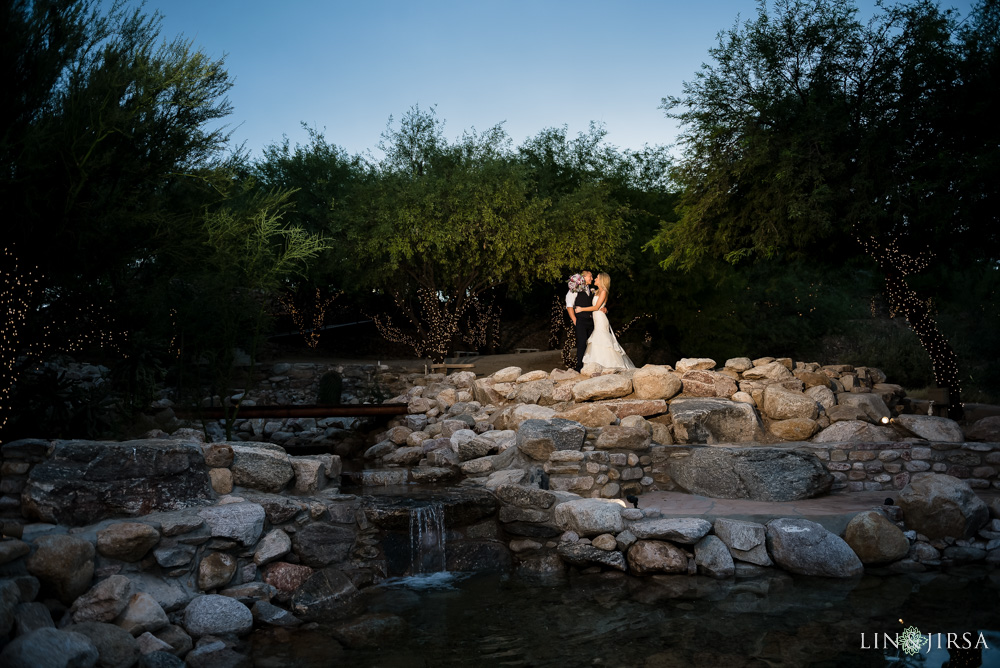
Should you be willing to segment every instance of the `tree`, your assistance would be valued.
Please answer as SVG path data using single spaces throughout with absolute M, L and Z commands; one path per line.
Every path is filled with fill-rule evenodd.
M 569 267 L 584 263 L 611 265 L 629 236 L 625 208 L 611 198 L 606 184 L 587 182 L 554 196 L 536 191 L 529 167 L 518 160 L 501 125 L 480 133 L 471 130 L 452 143 L 443 138 L 443 124 L 433 112 L 414 107 L 403 116 L 397 128 L 391 120 L 380 146 L 386 158 L 370 166 L 353 200 L 351 242 L 366 270 L 367 284 L 387 292 L 411 326 L 406 332 L 385 315 L 377 319 L 383 333 L 396 340 L 409 343 L 419 356 L 426 352 L 443 359 L 460 333 L 471 339 L 478 336 L 462 323 L 471 313 L 478 324 L 490 318 L 487 294 L 500 288 L 523 289 L 534 280 L 555 280 Z
M 664 98 L 663 108 L 682 123 L 683 159 L 671 174 L 681 188 L 680 221 L 665 226 L 651 244 L 664 254 L 663 266 L 689 269 L 709 258 L 723 258 L 733 263 L 756 258 L 811 258 L 828 254 L 855 255 L 859 247 L 878 264 L 885 278 L 886 293 L 894 311 L 904 316 L 931 356 L 937 382 L 952 391 L 952 405 L 961 404 L 955 355 L 936 325 L 931 301 L 917 295 L 911 284 L 915 273 L 962 256 L 966 261 L 997 260 L 996 206 L 997 160 L 996 128 L 980 106 L 967 104 L 979 96 L 996 99 L 997 2 L 984 2 L 975 9 L 969 27 L 959 29 L 952 14 L 927 1 L 887 8 L 865 25 L 856 19 L 857 10 L 849 0 L 775 0 L 772 10 L 761 0 L 757 17 L 720 34 L 720 44 L 709 51 L 715 63 L 705 65 L 683 89 L 683 96 Z

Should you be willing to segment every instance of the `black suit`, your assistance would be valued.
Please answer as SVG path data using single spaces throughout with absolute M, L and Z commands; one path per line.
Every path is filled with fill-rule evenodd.
M 588 311 L 576 313 L 576 326 L 575 330 L 577 347 L 577 359 L 576 370 L 581 371 L 583 364 L 583 358 L 585 354 L 587 346 L 587 342 L 594 329 L 593 312 Z M 596 290 L 590 287 L 590 295 L 585 290 L 576 294 L 574 306 L 589 307 L 593 305 L 593 298 L 596 294 Z

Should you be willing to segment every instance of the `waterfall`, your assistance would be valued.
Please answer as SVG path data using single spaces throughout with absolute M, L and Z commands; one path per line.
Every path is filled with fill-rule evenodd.
M 411 575 L 441 572 L 446 571 L 444 513 L 442 504 L 438 502 L 412 508 L 409 515 L 410 550 L 411 562 L 410 571 Z

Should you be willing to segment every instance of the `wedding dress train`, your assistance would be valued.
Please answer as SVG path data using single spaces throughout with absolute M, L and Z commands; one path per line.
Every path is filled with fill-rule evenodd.
M 635 366 L 620 345 L 611 329 L 607 316 L 602 311 L 595 311 L 593 315 L 594 323 L 594 331 L 588 340 L 586 351 L 583 358 L 583 364 L 595 363 L 607 368 L 616 368 L 633 369 Z

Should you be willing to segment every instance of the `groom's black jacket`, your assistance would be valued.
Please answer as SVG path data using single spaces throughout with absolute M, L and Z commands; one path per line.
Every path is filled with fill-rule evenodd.
M 574 305 L 581 307 L 589 307 L 593 305 L 593 297 L 597 292 L 591 288 L 591 294 L 587 294 L 587 292 L 583 291 L 576 293 Z M 593 312 L 589 311 L 576 313 L 577 318 L 592 319 L 593 317 Z

